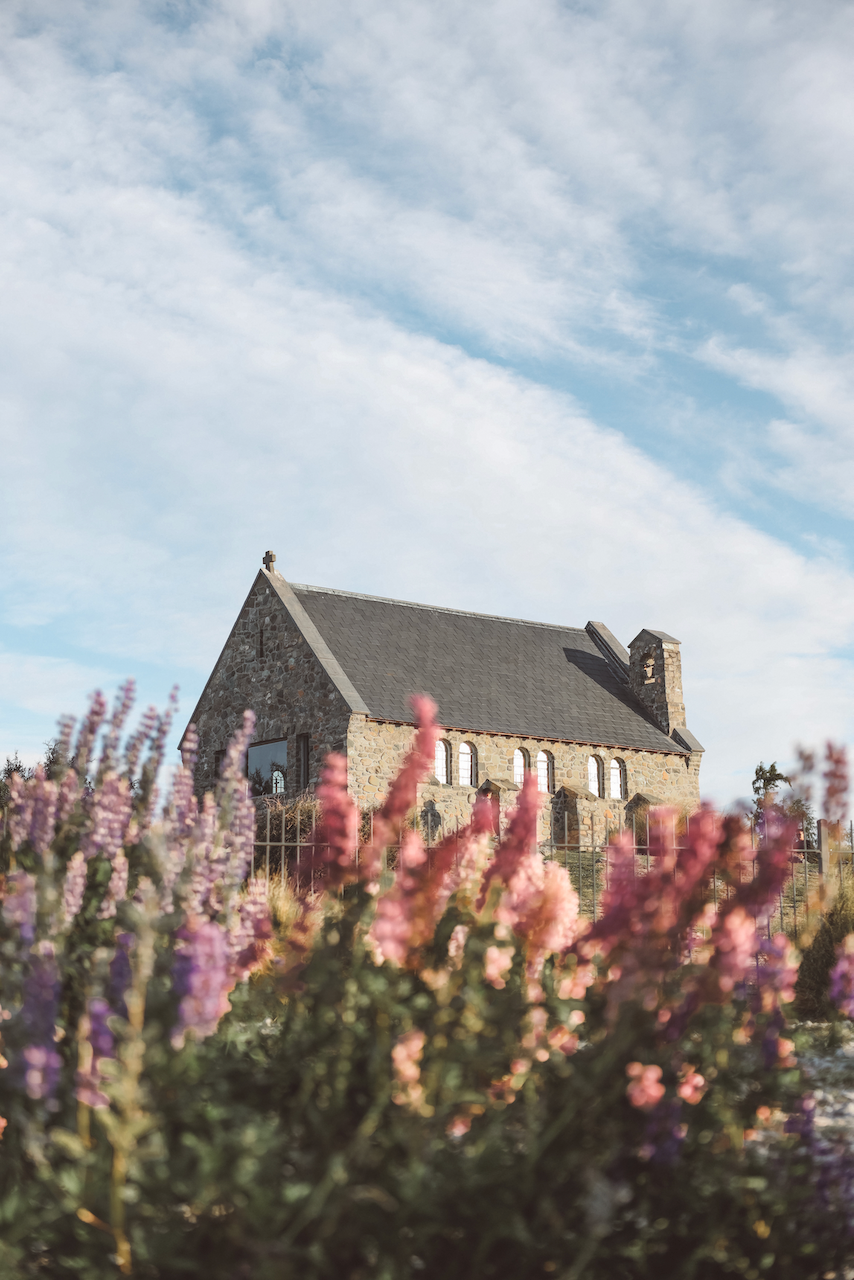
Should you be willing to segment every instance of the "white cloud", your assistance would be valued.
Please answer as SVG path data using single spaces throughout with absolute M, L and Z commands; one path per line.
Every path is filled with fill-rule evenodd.
M 846 333 L 847 241 L 840 233 L 849 196 L 851 91 L 840 71 L 854 33 L 830 6 L 802 17 L 778 6 L 609 4 L 593 15 L 551 3 L 272 6 L 224 2 L 185 10 L 183 26 L 157 23 L 148 4 L 41 4 L 7 8 L 1 130 L 5 199 L 0 211 L 0 353 L 4 446 L 4 612 L 9 628 L 40 627 L 122 673 L 130 660 L 208 671 L 267 545 L 286 574 L 301 580 L 575 623 L 602 616 L 625 641 L 646 624 L 681 636 L 691 726 L 708 747 L 706 778 L 720 796 L 746 790 L 756 760 L 783 756 L 792 739 L 850 732 L 854 582 L 836 554 L 806 556 L 718 508 L 708 491 L 680 476 L 693 428 L 712 443 L 721 416 L 697 411 L 662 464 L 520 366 L 538 356 L 630 385 L 674 349 L 790 406 L 772 428 L 774 483 L 837 473 L 836 502 L 846 501 L 849 376 L 811 320 L 828 310 Z M 684 338 L 678 304 L 642 281 L 664 265 L 688 281 L 697 255 L 720 307 L 736 304 L 761 333 Z M 85 678 L 46 684 L 38 714 L 82 705 Z M 740 277 L 756 262 L 774 278 L 767 289 Z M 844 174 L 814 161 L 818 144 L 834 150 Z M 735 428 L 720 446 L 751 450 Z

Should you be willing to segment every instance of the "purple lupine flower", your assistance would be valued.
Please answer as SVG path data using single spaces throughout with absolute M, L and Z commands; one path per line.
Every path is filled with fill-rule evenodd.
M 191 723 L 187 728 L 180 747 L 183 765 L 192 775 L 194 771 L 198 755 L 199 739 L 195 724 Z
M 849 934 L 837 949 L 837 962 L 830 975 L 830 998 L 842 1014 L 849 1018 L 854 1018 L 854 934 Z
M 81 726 L 75 746 L 74 759 L 74 766 L 79 778 L 86 779 L 91 761 L 97 734 L 107 710 L 107 703 L 100 690 L 93 695 L 89 711 Z
M 54 836 L 58 797 L 58 787 L 56 783 L 45 778 L 43 765 L 38 765 L 28 786 L 32 796 L 32 813 L 29 834 L 29 841 L 33 849 L 40 857 L 44 857 Z
M 135 700 L 135 681 L 131 677 L 118 690 L 112 716 L 104 738 L 98 771 L 101 776 L 109 771 L 116 771 L 118 766 L 118 746 L 121 730 Z
M 79 849 L 68 861 L 63 891 L 62 927 L 68 927 L 81 909 L 87 878 L 87 864 L 83 853 Z
M 163 715 L 158 717 L 146 765 L 151 772 L 151 777 L 156 778 L 162 763 L 166 741 L 172 722 L 177 704 L 178 688 L 176 684 L 171 691 L 167 708 Z M 155 813 L 158 797 L 157 787 L 152 787 L 148 805 L 147 817 L 149 822 Z
M 109 998 L 111 1007 L 123 1017 L 127 1018 L 127 1010 L 125 1002 L 125 994 L 132 981 L 132 970 L 130 960 L 130 953 L 136 945 L 136 936 L 129 932 L 117 933 L 115 950 L 109 966 Z
M 211 794 L 207 793 L 204 798 L 194 834 L 192 848 L 193 858 L 191 878 L 184 905 L 189 916 L 199 916 L 207 910 L 212 889 L 216 878 L 214 860 L 214 846 L 217 833 L 218 814 L 215 800 Z
M 781 1002 L 790 1003 L 794 998 L 794 987 L 798 972 L 800 958 L 796 949 L 785 934 L 779 933 L 771 939 L 763 940 L 760 946 L 760 954 L 764 956 L 764 963 L 757 970 L 757 983 L 762 1007 L 764 1011 L 769 1012 L 778 1008 Z
M 227 931 L 227 949 L 229 970 L 237 981 L 242 981 L 261 965 L 269 953 L 269 942 L 272 932 L 266 884 L 262 879 L 251 880 Z
M 24 941 L 31 944 L 34 938 L 37 908 L 36 882 L 34 876 L 25 871 L 19 869 L 8 873 L 6 880 L 6 894 L 3 904 L 3 915 L 8 922 L 17 926 Z
M 129 865 L 125 856 L 122 852 L 118 852 L 113 861 L 113 870 L 108 886 L 97 915 L 97 919 L 107 919 L 115 916 L 117 903 L 125 899 L 127 892 Z
M 59 787 L 57 810 L 57 820 L 61 823 L 66 821 L 72 812 L 77 798 L 78 786 L 78 780 L 75 770 L 69 769 L 64 776 Z
M 31 1045 L 23 1050 L 25 1088 L 28 1096 L 33 1099 L 43 1099 L 51 1097 L 56 1088 L 62 1063 L 59 1054 L 51 1047 L 44 1045 Z
M 102 998 L 97 997 L 89 1000 L 87 1008 L 87 1018 L 83 1030 L 91 1048 L 91 1060 L 88 1070 L 78 1070 L 75 1077 L 77 1099 L 91 1107 L 109 1107 L 109 1100 L 100 1087 L 104 1077 L 101 1067 L 102 1060 L 114 1057 L 114 1037 L 107 1020 L 114 1013 L 107 1001 Z
M 32 820 L 33 802 L 33 795 L 24 778 L 14 772 L 9 780 L 10 799 L 8 817 L 8 831 L 11 838 L 13 851 L 20 847 L 29 837 Z
M 89 812 L 89 827 L 82 841 L 81 848 L 87 860 L 102 852 L 110 861 L 114 861 L 123 844 L 132 813 L 132 797 L 127 779 L 109 773 L 92 794 Z
M 228 973 L 227 941 L 224 928 L 213 920 L 190 920 L 179 931 L 173 982 L 175 989 L 182 994 L 179 1009 L 179 1022 L 172 1034 L 172 1043 L 177 1048 L 183 1046 L 187 1033 L 192 1033 L 196 1039 L 203 1039 L 215 1032 L 220 1019 L 231 1007 L 227 996 L 235 983 Z
M 152 737 L 158 722 L 158 715 L 156 707 L 150 706 L 144 713 L 136 731 L 127 742 L 125 750 L 125 771 L 129 777 L 134 775 L 140 756 L 146 742 Z

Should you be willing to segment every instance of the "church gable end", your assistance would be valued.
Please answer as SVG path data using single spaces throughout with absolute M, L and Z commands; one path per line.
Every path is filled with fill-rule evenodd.
M 192 716 L 200 737 L 197 783 L 201 791 L 213 787 L 221 755 L 248 707 L 256 713 L 255 744 L 271 743 L 270 751 L 252 752 L 266 776 L 274 765 L 281 768 L 284 793 L 291 796 L 317 781 L 323 757 L 329 750 L 345 750 L 351 708 L 280 597 L 271 578 L 262 570 L 257 576 Z M 273 744 L 287 744 L 284 752 Z

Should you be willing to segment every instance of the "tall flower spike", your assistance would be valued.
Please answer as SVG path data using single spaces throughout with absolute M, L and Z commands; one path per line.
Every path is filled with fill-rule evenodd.
M 302 891 L 317 877 L 322 878 L 326 889 L 334 891 L 357 877 L 358 871 L 355 858 L 358 847 L 358 810 L 347 790 L 347 769 L 346 756 L 331 752 L 325 760 L 316 794 L 321 807 L 320 821 L 308 837 L 308 857 L 298 866 L 297 887 Z
M 121 730 L 135 700 L 135 681 L 131 677 L 118 690 L 113 712 L 103 742 L 98 771 L 99 776 L 103 776 L 106 772 L 118 770 L 118 747 Z
M 128 740 L 125 750 L 125 773 L 130 777 L 134 777 L 144 745 L 150 740 L 156 729 L 159 717 L 156 707 L 150 706 L 146 710 L 141 718 L 140 723 L 136 731 Z
M 435 763 L 435 745 L 441 730 L 435 720 L 437 707 L 434 701 L 425 695 L 415 695 L 410 699 L 417 729 L 412 747 L 405 757 L 402 767 L 391 783 L 384 803 L 374 818 L 372 840 L 362 848 L 360 859 L 361 873 L 364 879 L 373 880 L 378 872 L 382 851 L 397 838 L 401 824 L 416 803 L 418 785 L 432 773 Z
M 496 849 L 494 858 L 484 877 L 477 906 L 480 911 L 486 903 L 491 886 L 495 883 L 502 885 L 507 890 L 502 899 L 501 909 L 509 916 L 504 922 L 511 926 L 527 912 L 534 895 L 542 890 L 542 861 L 536 849 L 537 822 L 540 800 L 535 776 L 528 771 L 525 776 L 517 804 L 510 815 L 506 833 Z
M 87 860 L 102 852 L 112 862 L 122 848 L 132 813 L 132 797 L 128 780 L 112 774 L 106 776 L 92 794 L 88 825 L 80 846 Z
M 75 746 L 74 759 L 74 766 L 79 778 L 84 781 L 88 774 L 98 731 L 104 719 L 107 708 L 107 702 L 99 689 L 92 697 L 89 711 L 81 726 Z
M 38 764 L 34 776 L 28 784 L 33 803 L 29 839 L 32 848 L 42 859 L 47 852 L 54 835 L 58 800 L 58 787 L 56 783 L 45 778 L 43 766 Z
M 83 853 L 79 850 L 72 855 L 67 865 L 63 891 L 62 926 L 67 928 L 73 921 L 80 910 L 84 895 L 87 877 L 87 864 Z
M 825 764 L 826 766 L 822 776 L 825 783 L 824 800 L 824 813 L 829 822 L 834 825 L 841 823 L 846 818 L 849 784 L 847 753 L 845 746 L 836 746 L 828 740 L 826 745 Z

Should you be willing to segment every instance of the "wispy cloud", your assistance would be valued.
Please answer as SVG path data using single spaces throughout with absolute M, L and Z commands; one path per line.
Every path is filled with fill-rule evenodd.
M 783 756 L 793 738 L 850 732 L 854 580 L 845 566 L 846 525 L 827 531 L 822 509 L 850 515 L 850 219 L 853 19 L 847 8 L 725 1 L 710 8 L 616 2 L 595 9 L 551 3 L 444 4 L 109 3 L 37 0 L 0 13 L 0 139 L 5 183 L 0 205 L 0 408 L 3 438 L 3 641 L 10 654 L 34 646 L 83 671 L 76 683 L 45 680 L 45 697 L 79 700 L 89 675 L 142 666 L 159 690 L 176 667 L 197 687 L 218 652 L 263 550 L 273 545 L 285 574 L 301 580 L 576 623 L 602 615 L 626 641 L 643 625 L 662 626 L 682 638 L 691 725 L 708 746 L 707 784 L 721 795 L 746 790 L 755 760 Z M 16 659 L 3 668 L 12 702 L 29 714 L 38 677 Z M 793 527 L 789 494 L 802 506 L 806 482 L 816 528 Z

